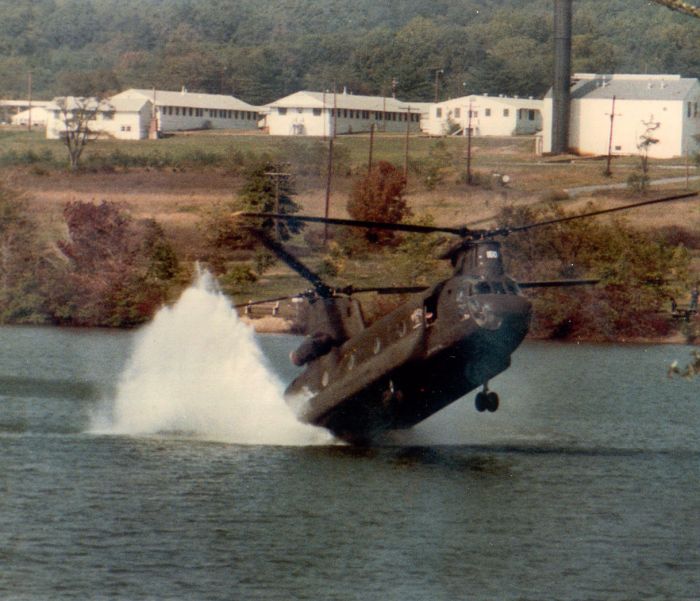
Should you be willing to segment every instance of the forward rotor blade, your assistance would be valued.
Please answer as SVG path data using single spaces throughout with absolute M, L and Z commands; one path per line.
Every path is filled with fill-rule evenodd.
M 600 282 L 600 279 L 571 279 L 567 280 L 548 280 L 540 281 L 518 282 L 518 286 L 522 289 L 541 287 L 547 288 L 556 287 L 582 286 L 585 285 L 594 285 Z
M 291 221 L 294 220 L 315 223 L 324 223 L 332 225 L 336 225 L 398 231 L 413 233 L 448 233 L 464 237 L 469 235 L 473 232 L 464 226 L 459 228 L 444 226 L 429 226 L 413 224 L 393 223 L 347 219 L 272 213 L 238 212 L 233 216 L 253 217 Z
M 349 295 L 365 293 L 390 294 L 406 294 L 422 292 L 429 288 L 425 286 L 385 287 L 370 287 L 356 288 L 352 286 L 332 289 L 333 294 L 344 294 Z M 233 308 L 242 308 L 259 305 L 300 298 L 307 298 L 314 293 L 310 291 L 295 294 L 235 304 Z
M 697 196 L 697 192 L 689 192 L 676 195 L 657 198 L 649 200 L 611 208 L 599 210 L 577 215 L 573 215 L 525 225 L 521 226 L 507 227 L 494 230 L 489 234 L 490 236 L 501 235 L 525 231 L 531 229 L 584 218 L 636 208 L 654 204 L 670 202 L 681 200 Z
M 409 294 L 422 292 L 429 288 L 426 286 L 415 286 L 393 287 L 375 287 L 357 288 L 350 286 L 349 287 L 338 289 L 337 292 L 348 294 L 368 293 L 387 294 L 385 295 L 394 294 Z

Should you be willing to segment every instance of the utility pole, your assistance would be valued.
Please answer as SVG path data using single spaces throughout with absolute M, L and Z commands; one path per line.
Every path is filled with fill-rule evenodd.
M 383 102 L 382 113 L 382 131 L 386 132 L 386 96 L 383 92 L 382 98 Z
M 275 188 L 275 202 L 274 213 L 278 214 L 281 212 L 280 201 L 280 181 L 283 177 L 286 181 L 292 175 L 287 172 L 275 171 L 273 172 L 265 172 L 265 175 L 274 178 Z M 282 236 L 281 234 L 282 222 L 277 219 L 275 230 L 278 241 L 281 240 Z
M 411 109 L 409 104 L 408 110 L 405 137 L 404 160 L 403 175 L 404 179 L 407 183 L 408 171 L 408 161 L 409 145 L 409 141 Z
M 31 131 L 32 123 L 32 74 L 30 70 L 28 73 L 28 119 L 27 123 L 28 131 Z
M 444 73 L 444 69 L 440 68 L 439 69 L 435 69 L 435 103 L 439 102 L 439 76 Z
M 611 167 L 613 135 L 614 119 L 616 115 L 615 111 L 616 97 L 617 96 L 613 96 L 612 101 L 612 106 L 610 116 L 610 122 L 609 139 L 606 166 L 604 173 L 608 177 L 612 175 Z
M 368 173 L 371 173 L 373 160 L 374 132 L 375 134 L 375 123 L 372 123 L 370 127 L 369 153 L 368 164 Z
M 468 113 L 467 140 L 467 185 L 471 185 L 472 183 L 471 161 L 472 147 L 472 127 L 473 105 L 471 98 L 469 102 Z
M 336 133 L 337 119 L 337 94 L 335 85 L 334 84 L 333 99 L 333 112 L 331 126 L 331 131 L 329 137 L 328 162 L 327 165 L 327 176 L 325 200 L 324 216 L 327 220 L 329 216 L 329 209 L 331 189 L 333 169 L 333 146 Z M 327 245 L 328 237 L 328 224 L 324 223 L 324 246 Z

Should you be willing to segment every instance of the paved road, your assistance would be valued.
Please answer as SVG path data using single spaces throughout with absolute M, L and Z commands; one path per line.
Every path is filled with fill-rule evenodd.
M 619 183 L 615 184 L 606 184 L 583 186 L 564 189 L 564 190 L 571 198 L 596 192 L 602 190 L 606 190 L 623 189 L 627 188 L 627 183 Z M 656 179 L 651 181 L 649 185 L 685 184 L 686 180 L 691 181 L 696 181 L 700 180 L 700 175 L 695 175 L 687 178 L 685 176 Z

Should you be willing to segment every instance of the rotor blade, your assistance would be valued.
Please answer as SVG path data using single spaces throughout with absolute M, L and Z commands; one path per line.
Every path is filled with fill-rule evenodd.
M 549 288 L 550 287 L 566 287 L 571 286 L 594 285 L 600 282 L 600 279 L 580 279 L 578 280 L 571 279 L 567 280 L 548 280 L 540 281 L 518 282 L 518 286 L 522 289 L 541 287 Z
M 290 300 L 296 298 L 301 298 L 305 295 L 302 293 L 290 295 L 273 298 L 266 299 L 255 301 L 250 301 L 243 303 L 233 305 L 234 308 L 241 308 L 271 303 L 286 300 Z
M 434 233 L 438 232 L 447 233 L 458 235 L 463 237 L 471 234 L 473 232 L 464 226 L 459 228 L 444 226 L 432 226 L 386 222 L 382 222 L 323 217 L 273 213 L 237 212 L 233 216 L 254 217 L 283 220 L 289 221 L 294 220 L 316 223 L 326 223 L 332 225 L 336 225 L 377 229 L 408 232 L 413 233 Z
M 250 228 L 251 231 L 262 244 L 279 258 L 283 260 L 287 265 L 312 284 L 317 293 L 324 298 L 332 296 L 333 290 L 314 272 L 289 252 L 280 244 L 270 238 L 261 231 L 254 228 Z
M 337 289 L 336 292 L 348 294 L 368 293 L 387 294 L 408 294 L 421 292 L 426 290 L 429 286 L 415 286 L 393 287 L 376 287 L 356 288 L 352 286 L 349 286 L 345 288 Z
M 502 235 L 506 235 L 511 233 L 520 232 L 535 228 L 594 216 L 636 208 L 649 205 L 675 201 L 697 196 L 697 192 L 690 192 L 681 194 L 653 199 L 612 208 L 604 209 L 582 214 L 568 216 L 520 226 L 509 227 L 493 230 L 489 234 L 489 236 Z

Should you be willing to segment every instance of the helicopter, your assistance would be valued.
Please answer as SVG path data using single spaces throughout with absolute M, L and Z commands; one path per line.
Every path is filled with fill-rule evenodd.
M 311 289 L 296 295 L 236 306 L 240 307 L 292 298 L 305 298 L 305 338 L 290 356 L 292 363 L 305 369 L 288 385 L 284 397 L 300 421 L 325 428 L 336 437 L 352 444 L 370 444 L 389 431 L 408 429 L 479 387 L 474 406 L 478 412 L 496 412 L 501 402 L 497 393 L 489 388 L 489 381 L 510 367 L 512 355 L 527 335 L 533 306 L 521 291 L 528 288 L 594 285 L 600 280 L 590 279 L 516 282 L 504 269 L 500 239 L 509 235 L 568 221 L 693 197 L 694 192 L 656 198 L 626 205 L 517 226 L 486 229 L 377 222 L 275 213 L 238 212 L 236 218 L 317 223 L 415 233 L 447 233 L 459 238 L 438 258 L 451 261 L 452 276 L 428 286 L 359 288 L 331 286 L 259 227 L 249 226 L 262 244 L 313 285 Z M 410 294 L 405 302 L 368 326 L 364 321 L 361 305 L 353 295 L 364 292 Z

